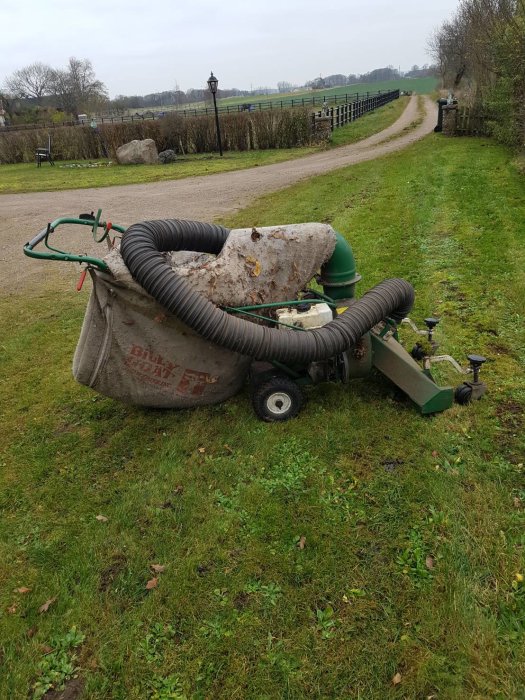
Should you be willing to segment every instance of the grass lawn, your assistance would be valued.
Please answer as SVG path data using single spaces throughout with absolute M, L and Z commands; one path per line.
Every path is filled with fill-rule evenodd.
M 176 163 L 161 165 L 140 165 L 124 166 L 113 164 L 107 167 L 89 168 L 63 168 L 64 163 L 57 162 L 54 168 L 45 162 L 39 169 L 34 163 L 22 164 L 0 165 L 0 194 L 87 188 L 161 181 L 242 169 L 280 162 L 300 157 L 324 150 L 328 146 L 320 146 L 291 149 L 280 149 L 240 152 L 227 151 L 222 158 L 217 154 L 202 154 L 180 157 Z M 348 144 L 367 137 L 386 128 L 396 121 L 407 105 L 409 98 L 403 97 L 335 131 L 332 147 Z
M 379 375 L 344 386 L 314 386 L 300 418 L 283 425 L 265 425 L 254 418 L 247 391 L 220 406 L 184 411 L 146 411 L 116 403 L 73 383 L 70 366 L 88 294 L 65 291 L 62 282 L 42 291 L 0 298 L 2 433 L 0 460 L 0 654 L 0 698 L 40 698 L 50 684 L 77 675 L 68 685 L 73 697 L 99 700 L 240 698 L 408 699 L 522 698 L 525 673 L 525 504 L 523 418 L 525 404 L 523 306 L 525 286 L 523 181 L 506 150 L 485 139 L 447 139 L 433 135 L 403 152 L 308 181 L 261 200 L 226 223 L 245 226 L 317 220 L 330 222 L 352 242 L 365 289 L 389 276 L 404 276 L 416 286 L 415 321 L 432 314 L 443 318 L 437 334 L 442 350 L 462 359 L 469 350 L 489 357 L 483 373 L 491 391 L 481 402 L 424 419 L 409 405 L 397 402 L 391 388 Z M 408 346 L 415 339 L 402 327 Z

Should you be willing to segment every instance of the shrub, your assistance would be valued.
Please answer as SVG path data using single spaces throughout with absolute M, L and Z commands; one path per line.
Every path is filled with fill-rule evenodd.
M 78 126 L 5 132 L 0 134 L 0 163 L 30 162 L 34 160 L 35 149 L 47 145 L 48 134 L 51 134 L 53 157 L 59 160 L 96 159 L 103 157 L 105 148 L 109 157 L 114 158 L 118 147 L 132 140 L 150 138 L 154 140 L 159 151 L 172 149 L 179 154 L 213 152 L 217 150 L 217 137 L 214 116 L 185 117 L 174 113 L 157 120 L 140 120 L 129 122 L 100 124 L 96 131 L 89 126 Z M 307 107 L 291 110 L 272 110 L 221 115 L 220 122 L 223 149 L 238 151 L 261 149 L 290 148 L 309 144 L 311 139 L 311 112 Z

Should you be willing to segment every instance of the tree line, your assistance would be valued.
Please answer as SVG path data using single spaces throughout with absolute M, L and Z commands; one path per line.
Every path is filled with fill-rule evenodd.
M 520 147 L 525 146 L 525 0 L 461 0 L 458 9 L 452 17 L 437 28 L 430 40 L 429 47 L 438 67 L 443 86 L 453 92 L 460 90 L 465 100 L 484 109 L 490 117 L 494 135 L 507 144 Z

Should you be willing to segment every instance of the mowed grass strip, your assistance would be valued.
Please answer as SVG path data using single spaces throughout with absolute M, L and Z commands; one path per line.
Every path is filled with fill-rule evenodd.
M 88 188 L 173 180 L 194 176 L 205 175 L 273 164 L 309 155 L 329 148 L 353 143 L 380 131 L 394 123 L 401 115 L 408 103 L 408 97 L 402 97 L 335 131 L 332 144 L 291 149 L 273 149 L 241 152 L 225 151 L 222 159 L 218 154 L 197 154 L 178 157 L 177 162 L 169 164 L 124 166 L 102 160 L 91 163 L 99 163 L 100 167 L 89 167 L 89 161 L 78 161 L 79 167 L 70 162 L 59 162 L 53 167 L 44 162 L 39 169 L 34 163 L 22 164 L 0 165 L 0 194 Z
M 424 419 L 378 375 L 343 386 L 327 385 L 313 387 L 301 417 L 284 425 L 265 425 L 254 418 L 247 391 L 220 406 L 178 412 L 140 410 L 99 396 L 71 380 L 70 365 L 86 302 L 86 293 L 65 295 L 62 287 L 0 299 L 3 435 L 0 457 L 0 638 L 2 658 L 0 697 L 38 697 L 47 680 L 77 675 L 78 697 L 94 699 L 123 698 L 512 698 L 522 694 L 525 649 L 523 428 L 525 343 L 521 320 L 525 287 L 523 182 L 506 151 L 488 140 L 431 137 L 401 153 L 306 182 L 261 200 L 225 223 L 245 226 L 316 220 L 330 222 L 353 243 L 364 290 L 386 277 L 403 276 L 416 286 L 415 320 L 434 314 L 443 318 L 437 334 L 442 350 L 462 359 L 466 351 L 476 351 L 490 358 L 483 371 L 490 392 L 481 402 Z M 402 336 L 409 348 L 415 339 L 403 326 Z

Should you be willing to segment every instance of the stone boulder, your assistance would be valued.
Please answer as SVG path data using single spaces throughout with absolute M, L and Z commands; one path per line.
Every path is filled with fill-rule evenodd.
M 167 149 L 167 150 L 160 152 L 158 155 L 160 162 L 164 164 L 169 163 L 175 162 L 176 160 L 176 155 L 175 151 L 171 149 Z
M 116 151 L 117 160 L 119 164 L 158 164 L 159 158 L 156 145 L 153 139 L 145 139 L 143 140 L 134 140 L 119 147 Z

